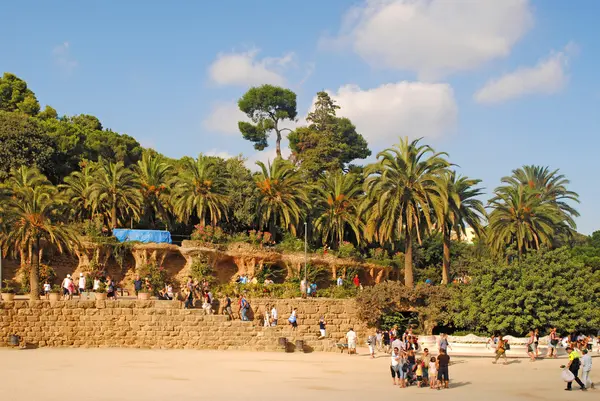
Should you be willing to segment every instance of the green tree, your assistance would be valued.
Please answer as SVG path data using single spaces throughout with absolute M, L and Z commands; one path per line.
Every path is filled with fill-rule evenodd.
M 357 177 L 351 174 L 344 174 L 340 172 L 325 175 L 317 184 L 315 200 L 314 204 L 316 217 L 314 224 L 315 229 L 321 233 L 323 244 L 328 243 L 336 247 L 342 243 L 345 237 L 346 231 L 349 227 L 356 239 L 356 242 L 360 244 L 362 238 L 361 233 L 365 227 L 359 216 L 358 209 L 362 194 L 362 189 L 358 182 Z
M 473 279 L 472 284 L 461 286 L 461 293 L 454 298 L 453 314 L 454 326 L 487 333 L 498 332 L 520 336 L 524 335 L 532 328 L 538 328 L 543 332 L 551 327 L 558 327 L 562 332 L 578 330 L 586 331 L 600 328 L 600 316 L 597 312 L 597 306 L 600 301 L 600 270 L 595 270 L 574 259 L 568 249 L 562 248 L 552 251 L 532 252 L 524 256 L 522 260 L 510 264 L 489 260 L 480 260 L 475 264 L 471 275 Z
M 135 173 L 128 168 L 121 162 L 114 163 L 109 161 L 101 160 L 92 185 L 91 190 L 90 197 L 97 206 L 98 210 L 106 217 L 109 222 L 112 229 L 117 228 L 119 219 L 124 222 L 128 216 L 138 218 L 139 214 L 140 206 L 143 200 L 140 191 L 140 187 L 138 178 Z
M 421 243 L 420 231 L 424 228 L 429 231 L 432 226 L 433 209 L 431 204 L 433 199 L 440 196 L 439 177 L 449 165 L 444 153 L 436 153 L 429 145 L 419 145 L 420 139 L 410 141 L 406 138 L 393 148 L 384 150 L 377 155 L 378 162 L 369 166 L 366 171 L 365 190 L 367 198 L 363 207 L 367 215 L 366 235 L 369 240 L 374 239 L 381 243 L 398 241 L 403 237 L 405 248 L 405 260 L 404 273 L 406 286 L 413 287 L 413 242 L 415 238 Z
M 45 134 L 36 120 L 20 113 L 13 113 L 0 111 L 0 179 L 6 178 L 11 169 L 15 169 L 21 166 L 36 166 L 49 175 L 53 175 L 55 168 L 53 161 L 55 154 L 55 144 L 51 137 Z
M 58 118 L 58 114 L 56 110 L 50 106 L 46 105 L 45 109 L 38 114 L 37 117 L 42 120 L 51 120 L 56 119 Z
M 337 117 L 335 111 L 339 108 L 326 92 L 318 92 L 314 110 L 308 114 L 307 120 L 310 124 L 305 127 L 299 127 L 288 135 L 291 150 L 293 159 L 301 163 L 303 169 L 307 171 L 312 178 L 316 179 L 321 172 L 338 170 L 346 168 L 347 164 L 356 159 L 363 159 L 371 155 L 366 140 L 356 131 L 356 127 L 346 118 Z
M 579 216 L 577 210 L 571 206 L 570 202 L 579 203 L 579 195 L 575 192 L 568 190 L 567 186 L 571 183 L 563 174 L 559 174 L 559 169 L 552 170 L 548 167 L 537 166 L 533 165 L 527 165 L 513 171 L 512 176 L 503 178 L 502 182 L 506 183 L 513 186 L 525 186 L 538 191 L 538 195 L 541 199 L 542 203 L 548 203 L 553 205 L 557 208 L 561 215 L 561 219 L 568 227 L 574 230 L 576 226 L 573 218 Z M 570 234 L 572 230 L 567 230 Z
M 268 145 L 267 140 L 270 132 L 274 131 L 276 135 L 276 152 L 278 157 L 281 157 L 281 144 L 282 132 L 289 129 L 281 127 L 281 123 L 286 120 L 294 121 L 297 115 L 296 94 L 290 90 L 271 85 L 263 85 L 259 87 L 254 87 L 249 90 L 239 99 L 238 104 L 239 109 L 243 112 L 251 119 L 253 123 L 241 121 L 237 124 L 244 138 L 254 143 L 255 150 L 264 150 Z
M 102 159 L 114 162 L 121 162 L 127 167 L 135 164 L 142 158 L 143 149 L 139 143 L 133 138 L 124 134 L 119 134 L 115 132 L 107 130 L 100 131 L 88 129 L 84 131 L 86 135 L 84 146 L 84 153 L 83 158 L 94 161 Z
M 265 164 L 261 162 L 255 163 L 262 169 L 254 178 L 259 191 L 257 215 L 260 227 L 267 227 L 275 239 L 276 227 L 280 226 L 295 235 L 297 226 L 303 216 L 303 212 L 308 203 L 308 190 L 304 180 L 298 170 L 289 162 L 280 158 L 276 158 L 273 163 Z
M 156 222 L 157 216 L 169 226 L 168 208 L 170 192 L 168 183 L 171 179 L 173 168 L 158 155 L 145 152 L 141 159 L 137 164 L 136 169 L 139 179 L 143 200 L 143 205 L 144 215 L 147 216 L 152 227 L 156 227 Z
M 227 185 L 229 216 L 228 226 L 232 231 L 237 232 L 246 230 L 256 225 L 256 220 L 255 216 L 259 190 L 255 184 L 253 176 L 249 169 L 244 166 L 244 158 L 240 157 L 230 158 L 221 162 L 229 177 Z
M 78 243 L 74 233 L 62 220 L 63 215 L 60 204 L 57 200 L 57 190 L 37 169 L 23 167 L 19 170 L 13 170 L 7 184 L 10 195 L 5 200 L 3 207 L 3 230 L 0 237 L 4 251 L 11 251 L 16 252 L 32 248 L 32 266 L 30 270 L 30 300 L 38 299 L 40 291 L 39 282 L 40 245 L 55 247 L 60 252 L 70 249 L 72 245 Z
M 13 74 L 5 72 L 0 80 L 0 110 L 11 112 L 19 111 L 30 116 L 34 116 L 40 111 L 40 106 L 33 92 L 27 87 L 27 83 Z
M 64 179 L 64 184 L 59 185 L 63 195 L 66 204 L 70 209 L 74 219 L 80 221 L 87 219 L 91 219 L 94 215 L 96 210 L 96 205 L 92 196 L 93 186 L 96 179 L 96 164 L 87 162 L 89 163 L 83 163 L 82 170 L 73 172 Z
M 561 213 L 555 204 L 544 202 L 539 190 L 523 185 L 509 185 L 498 187 L 495 191 L 495 197 L 489 201 L 489 206 L 492 210 L 489 216 L 488 235 L 491 247 L 498 253 L 503 253 L 507 246 L 516 245 L 519 259 L 527 249 L 540 249 L 541 245 L 551 246 L 557 227 L 565 224 L 561 220 Z
M 219 169 L 215 159 L 209 156 L 199 155 L 197 159 L 188 158 L 184 160 L 183 169 L 180 174 L 173 182 L 172 202 L 175 214 L 181 221 L 186 222 L 194 213 L 202 225 L 209 221 L 211 225 L 216 225 L 221 218 L 226 217 L 228 203 L 227 188 L 227 173 Z
M 102 131 L 103 127 L 100 121 L 97 117 L 91 115 L 82 114 L 74 116 L 69 119 L 73 124 L 78 125 L 85 129 L 92 131 Z
M 475 187 L 482 181 L 477 179 L 470 179 L 466 177 L 458 175 L 453 171 L 449 171 L 440 176 L 439 186 L 443 189 L 440 192 L 441 197 L 433 202 L 437 207 L 439 228 L 442 232 L 443 238 L 443 251 L 442 282 L 447 285 L 449 281 L 451 235 L 453 231 L 459 240 L 462 235 L 466 235 L 467 231 L 467 227 L 471 227 L 479 236 L 483 230 L 481 222 L 486 215 L 486 213 L 482 202 L 476 198 L 482 195 L 482 189 Z

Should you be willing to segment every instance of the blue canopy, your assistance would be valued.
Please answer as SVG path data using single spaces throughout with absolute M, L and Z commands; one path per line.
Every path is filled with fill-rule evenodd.
M 165 243 L 172 244 L 171 236 L 169 231 L 153 230 L 144 230 L 122 229 L 114 229 L 113 232 L 114 237 L 116 237 L 119 242 L 136 241 L 146 243 Z

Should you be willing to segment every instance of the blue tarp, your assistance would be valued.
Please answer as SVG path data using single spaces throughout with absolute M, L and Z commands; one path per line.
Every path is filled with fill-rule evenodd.
M 119 242 L 136 241 L 147 243 L 165 243 L 172 244 L 171 236 L 169 231 L 151 230 L 144 230 L 122 229 L 114 229 L 113 232 L 114 237 L 116 237 Z

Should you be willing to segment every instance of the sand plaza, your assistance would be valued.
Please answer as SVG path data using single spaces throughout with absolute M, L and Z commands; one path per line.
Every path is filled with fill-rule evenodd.
M 121 348 L 41 348 L 29 350 L 0 349 L 0 386 L 2 393 L 12 400 L 61 400 L 72 398 L 91 400 L 296 400 L 316 399 L 339 400 L 390 399 L 394 397 L 415 397 L 426 400 L 483 399 L 487 401 L 502 400 L 597 400 L 599 394 L 598 390 L 578 391 L 576 384 L 572 392 L 563 391 L 565 383 L 561 381 L 559 365 L 566 363 L 566 358 L 530 362 L 522 358 L 511 358 L 508 365 L 493 365 L 490 358 L 453 357 L 450 369 L 451 388 L 447 390 L 434 390 L 413 386 L 403 389 L 393 386 L 390 375 L 388 354 L 381 354 L 371 360 L 363 348 L 356 356 L 334 353 L 312 353 L 308 354 L 268 352 L 125 349 Z

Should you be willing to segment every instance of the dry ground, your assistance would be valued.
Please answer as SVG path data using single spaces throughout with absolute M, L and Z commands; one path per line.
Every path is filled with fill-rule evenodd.
M 207 400 L 365 400 L 416 397 L 420 400 L 593 400 L 600 400 L 600 390 L 566 392 L 560 378 L 559 366 L 564 360 L 543 360 L 531 363 L 524 359 L 513 359 L 509 365 L 492 365 L 490 358 L 453 358 L 453 364 L 450 368 L 451 389 L 438 391 L 413 387 L 402 389 L 392 386 L 389 371 L 389 358 L 383 355 L 373 360 L 363 355 L 353 356 L 331 353 L 294 354 L 221 351 L 111 349 L 45 349 L 31 350 L 0 349 L 0 400 L 129 400 L 160 401 Z M 597 376 L 600 377 L 600 360 L 595 358 Z

